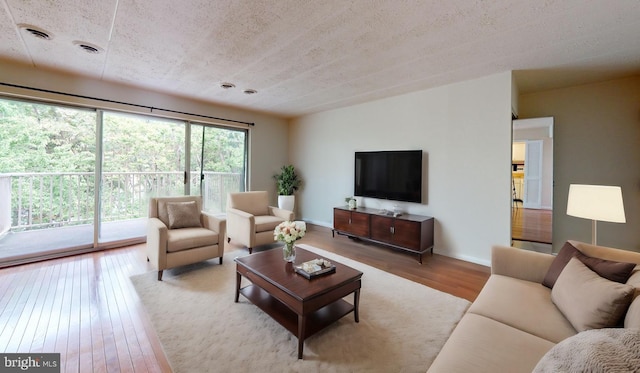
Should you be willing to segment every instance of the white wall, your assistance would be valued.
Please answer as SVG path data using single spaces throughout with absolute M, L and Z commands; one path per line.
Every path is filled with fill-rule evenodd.
M 420 149 L 424 150 L 425 186 L 422 204 L 398 203 L 406 212 L 436 217 L 435 252 L 450 256 L 485 264 L 489 264 L 491 244 L 509 245 L 510 241 L 511 159 L 511 129 L 512 93 L 511 72 L 507 72 L 483 78 L 330 111 L 323 112 L 294 119 L 290 131 L 290 159 L 304 179 L 304 188 L 298 195 L 297 204 L 304 220 L 332 227 L 333 207 L 344 204 L 344 197 L 353 195 L 354 151 Z M 359 204 L 368 207 L 390 209 L 396 202 L 364 198 Z
M 230 119 L 256 123 L 249 128 L 249 190 L 268 190 L 274 204 L 277 200 L 275 181 L 271 178 L 288 160 L 288 120 L 276 116 L 212 104 L 185 98 L 108 82 L 68 75 L 60 72 L 47 71 L 17 64 L 0 61 L 0 82 L 79 95 L 119 101 L 134 104 Z M 64 103 L 147 114 L 153 114 L 146 109 L 80 98 L 16 88 L 0 85 L 0 93 L 9 97 L 17 97 L 47 100 L 51 102 Z M 245 128 L 248 126 L 158 111 L 153 112 L 158 115 L 203 122 L 215 122 L 226 125 L 233 125 Z

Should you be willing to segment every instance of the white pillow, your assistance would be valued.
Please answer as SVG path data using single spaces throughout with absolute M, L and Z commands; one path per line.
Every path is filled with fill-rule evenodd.
M 577 331 L 582 331 L 616 326 L 629 307 L 634 291 L 633 286 L 619 283 L 604 279 L 584 265 L 581 261 L 573 257 L 567 264 L 560 274 L 551 292 L 551 298 L 554 303 Z

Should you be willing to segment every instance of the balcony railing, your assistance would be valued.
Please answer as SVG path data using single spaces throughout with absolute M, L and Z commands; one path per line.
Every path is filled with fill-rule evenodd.
M 9 230 L 18 231 L 42 228 L 49 228 L 93 223 L 94 217 L 95 174 L 91 172 L 61 172 L 57 173 L 22 173 L 0 174 L 0 234 Z M 100 206 L 102 213 L 101 222 L 108 222 L 146 217 L 148 213 L 148 201 L 150 197 L 158 196 L 179 195 L 184 194 L 183 172 L 106 172 L 102 174 Z M 219 213 L 226 210 L 226 193 L 241 191 L 243 183 L 241 174 L 234 173 L 204 172 L 202 185 L 203 209 L 208 212 Z M 200 172 L 192 172 L 190 183 L 191 194 L 200 194 Z

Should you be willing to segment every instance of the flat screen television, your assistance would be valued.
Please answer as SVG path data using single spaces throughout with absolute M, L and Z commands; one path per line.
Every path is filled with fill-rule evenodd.
M 355 152 L 354 195 L 357 196 L 420 203 L 422 202 L 422 150 L 403 150 L 399 151 L 383 151 Z

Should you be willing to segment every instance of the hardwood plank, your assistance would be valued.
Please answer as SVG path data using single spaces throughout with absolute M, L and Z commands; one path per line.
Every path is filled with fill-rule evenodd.
M 53 314 L 53 310 L 59 273 L 61 266 L 54 263 L 52 263 L 46 267 L 49 274 L 49 283 L 46 291 L 46 296 L 42 302 L 41 309 L 41 314 L 38 320 L 33 320 L 32 322 L 37 324 L 36 328 L 37 332 L 33 339 L 32 344 L 29 351 L 34 352 L 45 352 L 44 347 L 51 320 Z
M 81 267 L 80 281 L 80 292 L 79 296 L 80 302 L 80 327 L 79 342 L 80 348 L 78 352 L 79 356 L 78 369 L 79 372 L 93 372 L 93 346 L 92 333 L 91 316 L 92 312 L 91 291 L 89 282 L 90 276 L 89 268 L 91 260 L 91 256 L 83 256 Z
M 88 264 L 89 275 L 88 275 L 90 294 L 88 307 L 90 311 L 88 320 L 91 332 L 92 364 L 93 368 L 93 372 L 99 373 L 103 373 L 107 372 L 107 368 L 106 355 L 104 343 L 105 334 L 107 331 L 102 328 L 103 322 L 102 322 L 100 294 L 100 263 L 103 253 L 90 254 L 92 259 Z
M 38 275 L 38 270 L 23 272 L 19 277 L 17 283 L 14 283 L 15 287 L 10 291 L 11 295 L 0 318 L 0 330 L 2 330 L 0 340 L 0 351 L 11 352 L 18 352 L 17 347 L 19 344 L 19 340 L 22 336 L 22 330 L 17 329 L 20 318 L 27 305 L 27 301 L 31 294 L 31 287 Z M 16 338 L 18 338 L 18 342 L 16 344 Z

